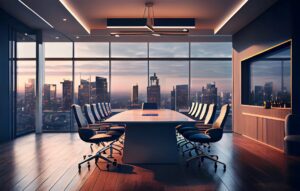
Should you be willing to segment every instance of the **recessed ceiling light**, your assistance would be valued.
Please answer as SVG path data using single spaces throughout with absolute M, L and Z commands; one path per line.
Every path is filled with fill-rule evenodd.
M 153 33 L 152 36 L 156 36 L 157 37 L 161 36 L 161 35 L 157 33 Z
M 55 39 L 59 39 L 59 36 L 56 36 Z
M 24 33 L 25 36 L 28 36 L 28 33 Z
M 66 22 L 68 20 L 65 18 L 63 18 L 63 21 Z
M 81 37 L 77 36 L 76 35 L 76 39 L 79 39 Z
M 115 34 L 115 37 L 120 37 L 120 35 L 119 34 Z

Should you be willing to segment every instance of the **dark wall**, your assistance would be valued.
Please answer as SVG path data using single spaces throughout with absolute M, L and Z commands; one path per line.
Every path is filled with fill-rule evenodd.
M 13 44 L 14 38 L 16 31 L 26 33 L 24 32 L 31 33 L 33 31 L 17 20 L 10 16 L 0 9 L 0 81 L 1 87 L 0 92 L 1 90 L 0 97 L 0 142 L 4 142 L 10 140 L 14 138 L 13 123 L 13 94 L 14 96 L 13 87 L 13 65 L 12 54 L 10 44 Z
M 294 21 L 296 14 L 292 13 L 292 0 L 280 0 L 276 3 L 256 19 L 237 33 L 233 35 L 233 88 L 234 96 L 233 100 L 234 116 L 234 131 L 265 143 L 282 150 L 283 149 L 284 127 L 284 119 L 286 115 L 292 112 L 292 109 L 272 109 L 266 110 L 261 107 L 242 105 L 241 102 L 241 60 L 245 59 L 266 49 L 290 39 L 292 39 L 292 48 L 295 53 L 295 41 Z M 298 101 L 300 97 L 299 93 L 295 89 L 295 84 L 300 84 L 299 77 L 294 75 L 292 76 L 292 107 L 294 113 L 299 113 L 299 105 Z M 293 55 L 292 61 L 293 73 L 295 73 L 295 69 L 299 67 L 299 62 L 296 62 Z

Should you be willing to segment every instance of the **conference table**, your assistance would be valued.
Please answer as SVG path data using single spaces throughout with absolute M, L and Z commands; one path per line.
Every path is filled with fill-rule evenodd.
M 176 131 L 175 127 L 180 124 L 194 124 L 196 121 L 185 115 L 175 111 L 167 109 L 146 110 L 138 109 L 134 109 L 121 112 L 104 121 L 110 123 L 126 124 L 123 157 L 123 162 L 131 164 L 162 164 L 169 163 L 167 164 L 177 163 L 179 158 L 177 147 L 176 135 Z

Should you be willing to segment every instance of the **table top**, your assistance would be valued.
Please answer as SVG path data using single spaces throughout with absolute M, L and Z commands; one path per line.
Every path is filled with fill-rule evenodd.
M 106 122 L 110 122 L 139 123 L 143 122 L 144 123 L 148 123 L 146 122 L 152 123 L 159 122 L 157 123 L 162 123 L 167 122 L 165 123 L 180 122 L 192 122 L 196 121 L 192 119 L 185 115 L 175 111 L 167 109 L 148 110 L 136 109 L 132 109 L 134 110 L 130 110 L 124 111 L 115 115 L 104 121 Z

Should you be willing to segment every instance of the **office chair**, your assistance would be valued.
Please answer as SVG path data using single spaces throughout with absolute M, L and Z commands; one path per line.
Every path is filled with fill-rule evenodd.
M 195 106 L 195 102 L 192 102 L 192 104 L 190 108 L 189 107 L 188 115 L 190 115 L 193 110 Z
M 84 107 L 84 109 L 87 121 L 88 121 L 89 128 L 91 128 L 97 132 L 102 133 L 106 131 L 110 131 L 110 134 L 114 133 L 116 135 L 120 135 L 119 139 L 116 141 L 122 144 L 120 145 L 123 145 L 123 139 L 122 135 L 123 135 L 125 131 L 125 127 L 120 125 L 117 125 L 109 123 L 103 123 L 100 121 L 96 121 L 92 113 L 91 107 L 90 104 L 85 104 Z M 121 154 L 121 150 L 123 147 L 116 144 L 112 146 L 112 149 L 117 151 L 120 155 Z M 110 152 L 110 157 L 112 157 L 112 152 Z M 113 146 L 116 146 L 120 148 L 121 149 L 119 149 Z M 91 147 L 92 149 L 92 144 Z
M 84 156 L 84 160 L 82 162 L 78 163 L 78 168 L 80 172 L 81 166 L 82 164 L 87 162 L 88 163 L 88 167 L 89 169 L 90 165 L 89 161 L 95 159 L 95 163 L 97 164 L 100 158 L 101 159 L 102 159 L 108 163 L 106 167 L 109 169 L 109 164 L 113 164 L 113 166 L 117 166 L 117 162 L 115 159 L 111 160 L 106 157 L 102 155 L 105 151 L 109 149 L 112 153 L 113 145 L 117 140 L 118 140 L 121 135 L 122 134 L 119 134 L 114 131 L 108 131 L 104 133 L 98 133 L 89 127 L 89 125 L 83 114 L 80 106 L 75 104 L 71 105 L 73 111 L 76 122 L 77 122 L 78 128 L 79 137 L 85 142 L 98 145 L 102 143 L 109 143 L 109 144 L 100 149 L 96 154 L 92 155 L 88 155 L 87 159 L 85 154 Z
M 194 116 L 192 117 L 195 119 L 197 119 L 199 116 L 201 112 L 203 107 L 202 108 L 203 104 L 201 103 L 199 103 L 198 106 L 197 110 Z
M 97 103 L 96 106 L 97 106 L 97 110 L 102 120 L 105 120 L 106 118 L 106 116 L 103 110 L 102 111 L 101 103 Z
M 181 147 L 190 145 L 191 143 L 182 136 L 180 136 L 182 133 L 187 131 L 194 130 L 198 128 L 199 124 L 203 125 L 203 121 L 205 126 L 206 125 L 213 122 L 213 120 L 215 112 L 215 104 L 210 104 L 208 108 L 207 105 L 208 104 L 203 104 L 203 107 L 200 115 L 197 122 L 193 126 L 187 125 L 189 126 L 184 125 L 180 125 L 176 126 L 177 135 L 178 139 L 178 144 L 177 142 L 178 147 Z M 209 148 L 209 145 L 208 146 Z
M 110 106 L 108 105 L 110 104 L 106 102 L 105 104 L 106 110 L 109 116 L 111 116 L 112 111 L 111 110 Z
M 214 143 L 220 141 L 223 135 L 223 128 L 229 113 L 229 104 L 226 104 L 222 106 L 220 113 L 218 117 L 208 130 L 207 129 L 204 133 L 202 132 L 195 132 L 191 134 L 187 135 L 183 135 L 185 138 L 192 142 L 196 145 L 196 151 L 197 155 L 190 158 L 186 160 L 186 163 L 188 167 L 190 161 L 201 158 L 199 165 L 201 165 L 201 162 L 206 158 L 215 162 L 215 172 L 217 169 L 217 163 L 223 164 L 223 168 L 225 172 L 226 170 L 226 164 L 218 160 L 218 156 L 216 155 L 212 155 L 208 154 L 202 149 L 202 145 L 205 144 Z
M 107 110 L 104 102 L 103 101 L 100 105 L 105 116 L 107 119 L 109 116 L 109 114 Z
M 142 105 L 142 109 L 145 110 L 158 109 L 158 107 L 157 103 L 144 102 Z
M 194 108 L 195 109 L 191 112 L 190 116 L 192 117 L 196 114 L 199 104 L 200 103 L 196 102 Z
M 300 124 L 299 116 L 298 116 L 294 114 L 288 114 L 285 119 L 285 128 L 284 147 L 284 152 L 288 155 L 300 156 L 300 149 L 299 151 L 300 143 L 300 132 L 299 128 Z

